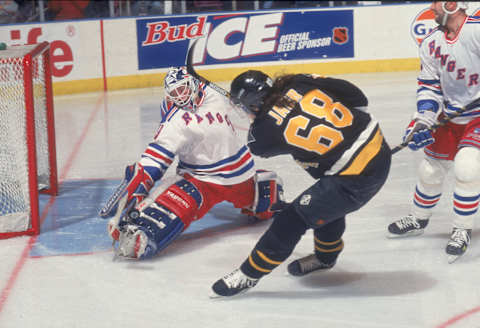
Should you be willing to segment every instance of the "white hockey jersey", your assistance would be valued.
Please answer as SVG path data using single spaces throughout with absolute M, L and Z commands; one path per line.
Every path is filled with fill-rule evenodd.
M 417 104 L 418 110 L 421 111 L 422 104 L 429 103 L 433 105 L 435 109 L 442 109 L 447 116 L 455 114 L 458 110 L 476 99 L 480 96 L 480 19 L 472 17 L 467 17 L 454 39 L 447 39 L 446 33 L 440 28 L 434 29 L 421 43 L 419 51 L 421 62 L 421 71 L 418 77 Z M 480 105 L 454 119 L 453 122 L 459 124 L 465 124 L 474 118 L 480 117 Z
M 155 166 L 161 169 L 161 176 L 167 170 L 177 155 L 179 160 L 177 174 L 181 175 L 187 173 L 202 181 L 223 185 L 230 185 L 240 183 L 255 175 L 254 160 L 247 146 L 241 141 L 229 119 L 228 113 L 234 110 L 228 99 L 209 87 L 205 87 L 202 83 L 200 94 L 202 98 L 198 109 L 194 113 L 181 109 L 174 105 L 163 101 L 161 109 L 163 118 L 152 143 L 151 142 L 143 154 L 140 163 L 145 166 Z

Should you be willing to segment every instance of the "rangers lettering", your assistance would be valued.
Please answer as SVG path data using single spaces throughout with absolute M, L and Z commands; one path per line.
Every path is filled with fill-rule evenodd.
M 188 112 L 185 112 L 182 116 L 183 119 L 186 125 L 188 125 L 192 120 L 192 118 Z M 197 120 L 198 122 L 198 119 Z
M 460 80 L 468 78 L 468 86 L 477 85 L 478 83 L 478 77 L 479 77 L 478 73 L 467 74 L 467 70 L 463 67 L 461 68 L 457 68 L 457 63 L 455 60 L 451 60 L 447 61 L 449 54 L 443 54 L 441 46 L 436 46 L 435 41 L 436 40 L 432 40 L 429 44 L 428 42 L 429 53 L 432 57 L 440 61 L 440 65 L 445 68 L 448 73 L 456 72 L 456 80 Z
M 470 77 L 468 86 L 477 85 L 478 85 L 478 82 L 479 74 L 474 74 L 470 75 Z

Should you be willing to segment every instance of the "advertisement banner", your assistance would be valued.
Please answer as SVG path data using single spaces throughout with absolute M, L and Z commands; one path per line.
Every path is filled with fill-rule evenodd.
M 137 36 L 138 70 L 163 68 L 184 65 L 187 51 L 192 41 L 199 38 L 193 57 L 193 64 L 212 65 L 227 63 L 239 63 L 286 60 L 341 58 L 353 58 L 354 51 L 353 10 L 337 10 L 333 11 L 307 11 L 248 13 L 170 17 L 159 17 L 136 20 Z
M 411 35 L 418 46 L 424 38 L 435 28 L 439 25 L 435 20 L 435 16 L 433 11 L 428 7 L 419 12 L 412 22 L 410 30 Z M 476 17 L 480 17 L 480 8 L 477 8 L 473 10 L 467 10 L 468 15 Z

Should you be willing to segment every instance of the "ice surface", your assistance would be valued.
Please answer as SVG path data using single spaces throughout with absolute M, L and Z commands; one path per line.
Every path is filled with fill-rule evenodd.
M 377 196 L 361 210 L 347 217 L 347 229 L 344 237 L 345 249 L 332 271 L 296 278 L 286 275 L 288 260 L 246 294 L 229 300 L 210 300 L 208 296 L 211 284 L 240 265 L 269 223 L 252 224 L 228 204 L 219 204 L 204 218 L 197 222 L 159 257 L 149 262 L 112 261 L 111 243 L 105 231 L 106 222 L 97 217 L 98 210 L 123 175 L 124 166 L 134 162 L 150 140 L 157 125 L 162 91 L 158 88 L 110 92 L 107 97 L 98 93 L 57 97 L 55 101 L 58 164 L 61 181 L 60 196 L 53 202 L 42 195 L 42 206 L 47 213 L 39 238 L 24 237 L 0 241 L 0 328 L 176 327 L 240 328 L 247 327 L 330 327 L 400 328 L 423 327 L 480 327 L 480 291 L 478 287 L 480 247 L 480 232 L 474 231 L 471 247 L 466 255 L 454 264 L 448 264 L 444 250 L 451 227 L 451 177 L 425 235 L 409 239 L 391 240 L 385 238 L 386 225 L 409 211 L 417 164 L 422 155 L 405 149 L 395 155 L 387 183 Z M 416 72 L 342 75 L 363 89 L 369 98 L 371 111 L 379 121 L 390 146 L 397 145 L 415 107 Z M 287 199 L 291 199 L 312 183 L 312 179 L 286 155 L 271 160 L 255 159 L 259 167 L 276 170 L 284 180 Z M 311 253 L 313 241 L 308 231 L 289 260 Z M 232 113 L 235 126 L 244 134 L 246 125 L 244 118 Z

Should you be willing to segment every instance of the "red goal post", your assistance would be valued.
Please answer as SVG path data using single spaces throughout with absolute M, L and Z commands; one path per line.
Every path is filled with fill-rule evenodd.
M 55 134 L 50 54 L 50 46 L 48 42 L 32 45 L 12 46 L 0 51 L 0 239 L 8 238 L 22 235 L 37 235 L 40 231 L 39 192 L 52 195 L 56 195 L 58 191 L 56 157 Z

